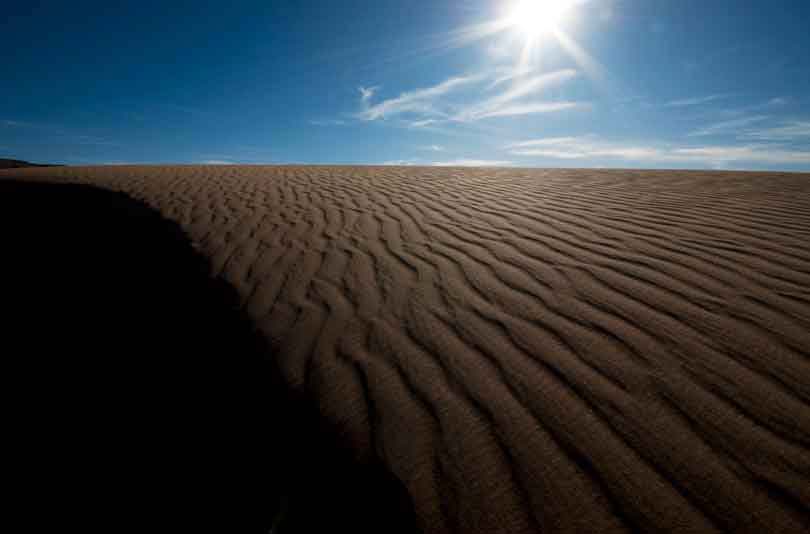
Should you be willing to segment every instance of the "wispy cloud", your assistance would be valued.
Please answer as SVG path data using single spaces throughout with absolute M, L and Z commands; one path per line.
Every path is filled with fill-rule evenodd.
M 437 152 L 439 152 L 444 151 L 444 147 L 443 147 L 439 145 L 426 145 L 428 146 L 424 146 L 418 147 L 422 150 Z
M 676 149 L 671 152 L 676 160 L 685 158 L 686 160 L 711 161 L 723 163 L 738 162 L 745 162 L 775 164 L 810 164 L 810 151 L 793 150 L 771 145 L 750 145 L 746 146 L 718 146 Z
M 492 75 L 484 74 L 452 77 L 434 86 L 402 93 L 398 97 L 385 100 L 375 104 L 370 104 L 369 90 L 361 91 L 361 103 L 365 107 L 355 116 L 366 121 L 380 120 L 399 115 L 411 115 L 405 123 L 408 126 L 418 128 L 441 122 L 470 122 L 492 117 L 501 117 L 553 112 L 586 107 L 585 103 L 568 101 L 528 101 L 522 100 L 548 88 L 565 83 L 578 75 L 575 69 L 563 69 L 539 75 L 528 77 L 501 76 L 495 79 L 496 85 L 510 78 L 515 80 L 507 89 L 495 95 L 484 99 L 448 102 L 445 97 L 454 92 L 490 80 Z M 490 84 L 482 92 L 491 90 L 494 85 Z
M 447 161 L 438 161 L 430 163 L 432 166 L 451 167 L 457 166 L 460 167 L 489 167 L 512 166 L 513 162 L 512 161 L 498 160 L 468 159 L 462 159 L 464 158 Z
M 474 115 L 470 118 L 465 118 L 465 120 L 475 120 L 493 117 L 511 116 L 555 112 L 571 109 L 588 107 L 587 104 L 576 102 L 532 102 L 528 103 L 511 105 L 479 112 Z
M 552 137 L 535 139 L 518 142 L 507 145 L 506 148 L 517 149 L 550 146 L 570 144 L 586 139 L 595 137 L 593 136 L 582 136 L 580 137 L 570 136 L 564 137 Z
M 738 118 L 713 123 L 690 132 L 687 137 L 729 136 L 742 141 L 800 142 L 810 139 L 810 120 L 773 120 L 772 115 L 744 115 Z M 773 99 L 763 106 L 779 106 L 784 104 L 774 103 L 783 99 Z
M 505 82 L 519 78 L 520 78 L 528 74 L 532 70 L 528 67 L 521 67 L 519 68 L 510 70 L 510 71 L 494 79 L 487 87 L 488 91 Z
M 725 94 L 718 94 L 716 95 L 712 95 L 701 97 L 690 98 L 675 100 L 665 103 L 664 106 L 669 108 L 676 107 L 684 107 L 695 106 L 727 98 L 731 95 Z
M 417 128 L 421 128 L 429 126 L 437 123 L 441 121 L 434 119 L 426 119 L 422 120 L 419 120 L 406 122 L 407 126 Z
M 236 164 L 235 162 L 227 160 L 223 160 L 214 159 L 210 160 L 203 160 L 199 162 L 199 163 L 207 165 L 232 165 Z
M 531 140 L 513 144 L 508 146 L 511 154 L 525 156 L 540 156 L 558 159 L 584 159 L 605 157 L 632 160 L 651 160 L 658 159 L 662 154 L 659 150 L 651 147 L 612 143 L 601 140 L 594 136 L 583 136 L 579 137 L 560 137 Z
M 311 125 L 318 126 L 336 126 L 345 125 L 347 121 L 340 119 L 324 119 L 322 120 L 318 119 L 314 119 L 307 122 Z
M 765 141 L 793 141 L 810 139 L 810 121 L 790 121 L 774 127 L 755 129 L 746 131 L 741 134 L 742 138 Z
M 409 166 L 418 165 L 418 160 L 389 160 L 381 163 L 381 165 L 388 166 Z
M 398 97 L 384 100 L 365 109 L 358 114 L 359 118 L 369 121 L 381 119 L 408 112 L 417 112 L 425 114 L 444 115 L 434 108 L 434 100 L 443 96 L 463 86 L 479 81 L 481 76 L 458 76 L 446 80 L 434 86 L 423 88 L 408 92 L 401 93 Z
M 369 87 L 365 87 L 361 86 L 357 88 L 360 93 L 361 104 L 367 104 L 371 99 L 379 88 L 379 86 Z
M 539 91 L 565 82 L 575 77 L 578 73 L 572 69 L 563 69 L 522 80 L 512 85 L 507 91 L 478 103 L 472 105 L 464 109 L 455 116 L 456 120 L 465 121 L 476 120 L 488 117 L 554 111 L 577 106 L 569 102 L 561 103 L 564 107 L 556 109 L 552 108 L 555 103 L 534 103 L 517 106 L 506 106 L 511 102 Z
M 742 133 L 743 128 L 755 123 L 766 120 L 770 117 L 766 115 L 754 115 L 718 122 L 698 129 L 688 134 L 688 136 L 693 137 L 724 135 L 738 135 Z
M 667 162 L 724 164 L 737 162 L 769 164 L 801 164 L 810 163 L 810 151 L 796 150 L 779 145 L 767 144 L 700 146 L 653 145 L 607 141 L 594 136 L 544 138 L 525 141 L 508 145 L 507 148 L 512 155 L 540 157 L 569 160 L 576 159 L 600 159 L 604 158 L 638 162 Z

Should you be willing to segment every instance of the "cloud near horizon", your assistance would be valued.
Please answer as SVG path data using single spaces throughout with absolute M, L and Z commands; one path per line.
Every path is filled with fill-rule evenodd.
M 507 145 L 506 149 L 512 155 L 550 158 L 564 160 L 614 159 L 631 162 L 666 163 L 710 163 L 716 165 L 722 165 L 730 163 L 801 164 L 810 163 L 810 151 L 793 149 L 783 145 L 765 144 L 754 144 L 735 146 L 722 145 L 710 146 L 682 146 L 667 144 L 649 145 L 608 141 L 592 135 L 585 136 L 545 138 L 524 141 Z
M 429 163 L 431 166 L 446 167 L 495 167 L 512 166 L 514 162 L 506 160 L 492 160 L 470 159 L 461 158 L 447 161 L 438 161 Z
M 767 115 L 753 115 L 714 123 L 700 128 L 689 133 L 688 136 L 693 137 L 698 137 L 724 135 L 733 135 L 739 133 L 741 129 L 752 124 L 767 120 L 771 117 Z
M 810 120 L 790 120 L 774 121 L 770 115 L 752 115 L 715 123 L 702 127 L 687 134 L 688 137 L 730 136 L 739 141 L 782 142 L 794 143 L 805 142 L 810 138 Z M 771 123 L 767 125 L 763 123 Z
M 445 167 L 498 167 L 513 166 L 515 162 L 506 160 L 473 159 L 469 158 L 460 158 L 444 161 L 426 161 L 418 159 L 412 159 L 390 160 L 384 161 L 379 165 L 390 166 L 422 166 Z
M 798 141 L 810 139 L 810 121 L 805 121 L 795 120 L 781 123 L 781 125 L 742 132 L 740 137 L 748 139 L 767 141 Z

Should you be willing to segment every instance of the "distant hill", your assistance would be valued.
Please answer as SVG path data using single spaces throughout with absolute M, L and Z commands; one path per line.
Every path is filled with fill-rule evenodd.
M 6 159 L 0 158 L 0 169 L 16 168 L 29 167 L 40 167 L 55 166 L 53 165 L 31 163 L 26 161 L 10 159 Z

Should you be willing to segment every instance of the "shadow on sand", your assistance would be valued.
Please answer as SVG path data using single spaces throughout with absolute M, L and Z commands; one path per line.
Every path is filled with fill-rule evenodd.
M 2 366 L 9 418 L 5 436 L 11 447 L 12 476 L 16 489 L 15 505 L 33 533 L 47 528 L 147 532 L 270 532 L 279 517 L 284 518 L 273 532 L 311 532 L 414 531 L 410 500 L 400 484 L 375 468 L 353 464 L 306 402 L 284 393 L 266 346 L 239 311 L 236 297 L 229 285 L 210 279 L 208 262 L 194 251 L 178 226 L 124 195 L 88 187 L 2 180 L 0 184 L 0 225 L 3 241 L 1 289 L 6 310 L 11 313 Z

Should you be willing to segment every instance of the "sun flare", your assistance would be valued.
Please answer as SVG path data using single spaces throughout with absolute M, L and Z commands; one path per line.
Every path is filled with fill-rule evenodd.
M 547 32 L 556 30 L 571 6 L 571 0 L 520 0 L 514 7 L 508 17 L 508 23 L 522 33 L 526 38 L 534 38 Z

